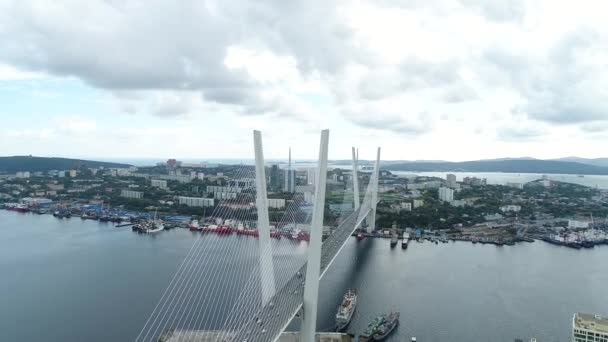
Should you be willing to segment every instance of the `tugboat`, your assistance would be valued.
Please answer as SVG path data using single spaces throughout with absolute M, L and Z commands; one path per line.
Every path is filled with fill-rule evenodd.
M 357 235 L 357 240 L 360 241 L 364 239 L 365 237 L 363 233 L 361 232 L 360 231 Z
M 366 329 L 359 337 L 359 342 L 367 342 L 372 341 L 374 340 L 373 336 L 376 332 L 378 330 L 379 326 L 383 324 L 385 320 L 385 315 L 380 315 L 373 319 L 368 325 Z
M 399 319 L 400 313 L 398 312 L 391 312 L 387 317 L 386 315 L 384 322 L 377 328 L 372 336 L 374 341 L 380 341 L 386 338 L 394 329 L 399 323 Z
M 357 298 L 356 289 L 349 289 L 345 295 L 336 315 L 336 331 L 343 331 L 347 327 L 351 320 L 353 315 L 356 308 Z

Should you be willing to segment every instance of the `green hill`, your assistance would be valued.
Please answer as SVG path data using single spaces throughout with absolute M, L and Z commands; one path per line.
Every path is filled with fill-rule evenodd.
M 98 168 L 102 167 L 109 168 L 123 168 L 128 167 L 131 165 L 117 163 L 85 160 L 64 158 L 24 156 L 10 156 L 8 157 L 0 157 L 0 172 L 13 173 L 20 171 L 32 171 L 30 172 L 40 171 L 45 172 L 51 170 L 65 170 L 82 167 L 89 168 Z

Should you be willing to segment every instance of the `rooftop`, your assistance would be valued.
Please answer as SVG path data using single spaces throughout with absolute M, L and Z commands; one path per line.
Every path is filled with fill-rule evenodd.
M 603 317 L 599 315 L 588 314 L 582 313 L 576 313 L 574 317 L 574 323 L 575 327 L 581 329 L 593 330 L 599 332 L 608 333 L 608 317 Z

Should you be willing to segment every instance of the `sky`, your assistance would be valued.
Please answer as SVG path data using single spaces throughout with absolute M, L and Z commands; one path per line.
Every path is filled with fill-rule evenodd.
M 360 148 L 360 159 L 373 159 L 377 145 L 382 147 L 382 160 L 445 160 L 456 161 L 506 157 L 556 158 L 574 155 L 582 157 L 607 157 L 608 127 L 608 5 L 601 1 L 519 0 L 378 0 L 374 1 L 280 0 L 237 1 L 233 0 L 64 0 L 56 1 L 0 0 L 0 155 L 27 155 L 93 158 L 253 158 L 252 130 L 262 130 L 266 158 L 285 158 L 290 145 L 295 159 L 317 158 L 321 129 L 330 129 L 329 159 L 349 159 L 352 145 Z

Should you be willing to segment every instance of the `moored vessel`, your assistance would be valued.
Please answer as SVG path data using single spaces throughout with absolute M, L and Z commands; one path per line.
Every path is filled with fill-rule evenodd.
M 359 342 L 366 342 L 373 341 L 373 336 L 376 332 L 379 327 L 379 326 L 383 324 L 385 320 L 385 315 L 382 315 L 375 317 L 368 325 L 364 332 L 360 335 L 359 336 Z
M 344 294 L 343 300 L 338 309 L 336 316 L 336 331 L 343 331 L 348 325 L 351 321 L 356 308 L 357 298 L 356 289 L 349 289 L 345 295 Z
M 372 336 L 374 341 L 379 341 L 383 340 L 396 328 L 399 323 L 399 319 L 400 313 L 398 312 L 392 312 L 384 318 L 384 322 L 379 325 Z

